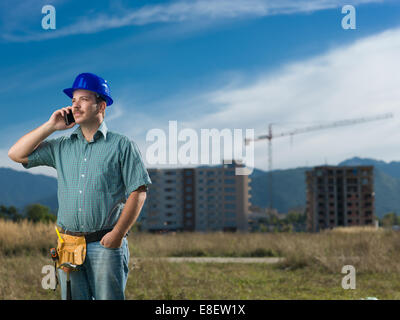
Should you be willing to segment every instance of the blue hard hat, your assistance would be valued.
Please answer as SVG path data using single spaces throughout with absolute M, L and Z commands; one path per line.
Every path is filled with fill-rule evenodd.
M 107 81 L 100 77 L 94 74 L 90 73 L 80 73 L 76 78 L 71 88 L 64 89 L 63 91 L 68 97 L 73 98 L 73 92 L 78 89 L 82 89 L 92 91 L 100 95 L 106 102 L 107 106 L 110 106 L 113 102 L 110 93 L 110 89 Z

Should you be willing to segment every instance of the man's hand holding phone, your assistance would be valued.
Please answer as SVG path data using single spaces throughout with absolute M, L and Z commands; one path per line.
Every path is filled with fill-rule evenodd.
M 72 110 L 72 108 L 73 107 L 69 106 L 55 111 L 51 116 L 48 122 L 55 130 L 64 130 L 72 128 L 76 123 L 73 117 Z

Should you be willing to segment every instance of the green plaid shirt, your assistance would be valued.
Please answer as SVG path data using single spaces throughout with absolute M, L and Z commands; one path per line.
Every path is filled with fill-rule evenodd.
M 142 185 L 148 185 L 152 183 L 142 160 L 141 154 L 135 142 L 131 141 L 125 136 L 108 130 L 104 119 L 94 135 L 92 141 L 88 142 L 83 136 L 80 126 L 69 136 L 64 136 L 54 139 L 45 140 L 36 150 L 29 155 L 27 164 L 22 164 L 26 169 L 42 165 L 56 168 L 58 177 L 58 200 L 59 206 L 57 216 L 57 224 L 64 229 L 76 232 L 91 232 L 113 227 L 117 221 L 129 194 Z

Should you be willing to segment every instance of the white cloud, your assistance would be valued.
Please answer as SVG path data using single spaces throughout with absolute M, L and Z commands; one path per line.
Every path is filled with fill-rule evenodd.
M 211 21 L 217 21 L 227 19 L 233 19 L 257 17 L 284 14 L 307 13 L 321 10 L 337 8 L 342 6 L 348 4 L 348 1 L 340 0 L 217 0 L 194 0 L 190 1 L 174 1 L 166 4 L 148 5 L 142 7 L 138 9 L 129 9 L 116 7 L 113 13 L 101 13 L 93 16 L 95 17 L 82 16 L 76 20 L 73 24 L 63 27 L 57 27 L 57 29 L 51 32 L 40 32 L 36 33 L 28 31 L 21 35 L 21 32 L 16 33 L 8 28 L 2 32 L 1 36 L 4 40 L 12 42 L 18 42 L 37 41 L 79 34 L 87 34 L 94 33 L 106 30 L 128 26 L 139 26 L 157 23 L 174 23 L 191 22 L 195 21 L 200 25 L 207 24 Z M 378 2 L 382 2 L 382 0 L 352 0 L 351 4 L 355 6 L 367 3 Z M 13 24 L 16 25 L 15 18 Z
M 400 63 L 398 59 L 400 52 L 400 29 L 395 29 L 362 39 L 354 43 L 305 60 L 293 62 L 278 68 L 273 72 L 266 72 L 253 79 L 249 75 L 232 72 L 225 86 L 203 92 L 190 92 L 184 95 L 177 94 L 163 101 L 157 101 L 157 107 L 169 106 L 170 112 L 161 114 L 154 118 L 147 115 L 146 110 L 153 109 L 154 105 L 129 105 L 121 99 L 122 103 L 115 110 L 114 120 L 110 119 L 110 129 L 125 134 L 136 141 L 139 145 L 142 155 L 146 154 L 145 136 L 148 130 L 158 127 L 168 133 L 168 120 L 178 120 L 178 128 L 188 127 L 198 130 L 202 128 L 254 128 L 257 136 L 267 133 L 269 123 L 278 123 L 274 128 L 275 133 L 318 123 L 322 124 L 340 120 L 372 116 L 389 112 L 393 112 L 396 118 L 295 135 L 291 146 L 290 138 L 277 138 L 273 140 L 273 161 L 274 169 L 282 169 L 308 165 L 335 164 L 352 156 L 370 157 L 387 161 L 399 160 L 398 148 L 400 139 L 400 118 L 397 110 L 400 105 Z M 267 169 L 267 141 L 255 143 L 255 168 Z M 0 154 L 0 165 L 7 166 L 11 163 L 5 151 Z
M 254 128 L 256 135 L 266 134 L 270 123 L 278 123 L 274 127 L 274 134 L 292 128 L 302 128 L 316 123 L 323 124 L 340 120 L 368 117 L 390 112 L 394 113 L 395 119 L 382 120 L 295 135 L 291 146 L 289 137 L 273 139 L 273 160 L 275 169 L 327 163 L 334 164 L 352 156 L 371 157 L 388 161 L 400 159 L 400 155 L 397 151 L 400 139 L 400 119 L 398 111 L 400 104 L 400 63 L 398 59 L 400 52 L 400 29 L 395 29 L 360 40 L 351 45 L 333 50 L 308 60 L 293 62 L 282 67 L 271 73 L 267 73 L 250 81 L 248 76 L 243 76 L 244 82 L 238 76 L 224 87 L 189 97 L 186 102 L 192 112 L 181 121 L 180 125 L 198 130 L 202 128 Z M 256 155 L 255 167 L 267 169 L 267 140 L 255 144 Z M 186 100 L 182 99 L 174 104 L 180 111 Z M 216 110 L 205 113 L 201 110 Z M 174 119 L 176 115 L 171 114 L 169 118 Z M 165 121 L 163 128 L 169 126 Z

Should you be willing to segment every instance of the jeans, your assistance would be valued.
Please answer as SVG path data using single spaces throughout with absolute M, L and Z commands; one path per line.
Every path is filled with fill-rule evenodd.
M 98 242 L 92 242 L 87 244 L 87 251 L 86 258 L 83 264 L 74 271 L 70 272 L 71 294 L 73 300 L 125 300 L 125 289 L 129 270 L 128 266 L 130 254 L 126 237 L 124 237 L 121 248 L 105 248 Z M 67 274 L 62 270 L 58 268 L 58 274 L 61 290 L 61 299 L 66 300 L 66 287 Z

